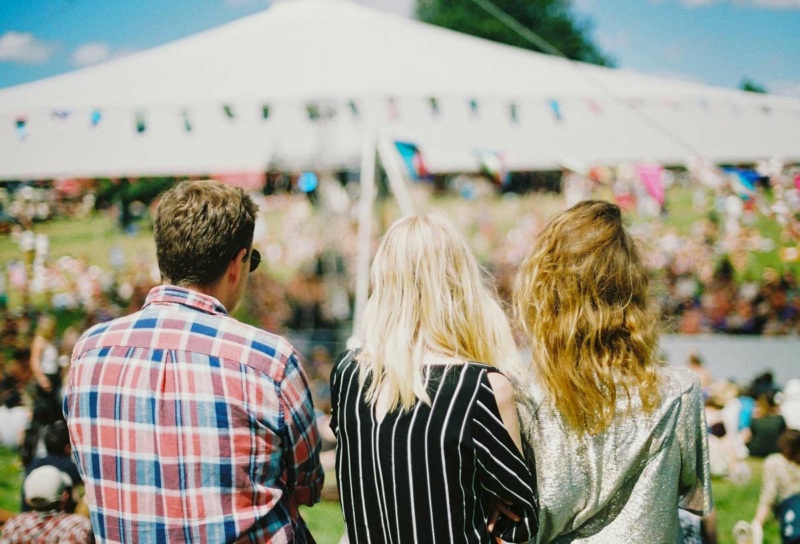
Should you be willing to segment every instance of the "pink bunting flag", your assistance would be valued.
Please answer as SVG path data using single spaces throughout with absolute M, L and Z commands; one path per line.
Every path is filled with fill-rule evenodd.
M 639 178 L 642 182 L 649 195 L 653 197 L 659 204 L 663 206 L 665 201 L 665 192 L 662 180 L 663 166 L 656 164 L 636 164 L 635 170 Z

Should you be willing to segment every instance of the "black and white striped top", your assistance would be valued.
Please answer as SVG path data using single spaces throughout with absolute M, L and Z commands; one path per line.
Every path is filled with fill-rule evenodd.
M 336 465 L 337 479 L 346 527 L 351 544 L 374 543 L 493 543 L 486 526 L 491 495 L 510 501 L 523 520 L 515 523 L 503 517 L 497 522 L 493 534 L 509 542 L 527 542 L 537 530 L 535 480 L 503 424 L 487 374 L 496 370 L 483 364 L 433 365 L 427 368 L 427 388 L 432 404 L 417 403 L 411 411 L 390 411 L 379 423 L 372 408 L 364 402 L 364 392 L 369 382 L 359 386 L 359 366 L 352 352 L 346 352 L 338 362 L 331 377 L 332 429 L 338 438 Z

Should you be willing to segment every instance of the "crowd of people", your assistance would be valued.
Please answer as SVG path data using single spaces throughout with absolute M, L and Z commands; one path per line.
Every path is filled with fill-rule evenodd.
M 367 450 L 349 450 L 341 444 L 341 425 L 363 413 L 374 413 L 375 437 L 380 433 L 380 422 L 388 415 L 400 416 L 420 401 L 436 397 L 447 388 L 425 391 L 434 384 L 446 384 L 447 372 L 421 388 L 414 377 L 425 366 L 462 364 L 463 359 L 492 362 L 495 348 L 510 339 L 514 343 L 511 328 L 491 333 L 495 347 L 451 340 L 465 333 L 463 321 L 450 307 L 451 331 L 431 322 L 418 322 L 421 309 L 409 305 L 406 317 L 413 316 L 404 330 L 396 312 L 406 310 L 398 297 L 374 303 L 382 274 L 396 283 L 387 285 L 387 291 L 415 292 L 402 286 L 396 276 L 405 261 L 433 264 L 436 258 L 447 258 L 439 271 L 431 269 L 428 275 L 449 277 L 448 267 L 473 268 L 473 252 L 495 276 L 498 299 L 482 309 L 461 309 L 475 321 L 483 310 L 493 317 L 483 324 L 504 322 L 502 306 L 513 306 L 519 320 L 516 340 L 531 340 L 542 384 L 547 387 L 518 393 L 529 400 L 533 420 L 521 413 L 518 422 L 501 400 L 507 382 L 498 382 L 492 370 L 464 370 L 461 380 L 475 380 L 476 392 L 483 388 L 498 396 L 497 405 L 486 416 L 496 422 L 461 422 L 459 426 L 479 424 L 485 429 L 498 421 L 511 431 L 502 447 L 510 452 L 518 450 L 511 458 L 481 457 L 482 470 L 488 470 L 485 478 L 511 483 L 509 476 L 493 472 L 488 463 L 500 463 L 496 468 L 522 462 L 531 471 L 527 478 L 523 468 L 513 471 L 519 485 L 514 498 L 485 482 L 465 496 L 465 482 L 460 475 L 461 493 L 484 512 L 495 512 L 496 518 L 471 517 L 476 533 L 496 534 L 512 542 L 534 536 L 546 519 L 543 541 L 574 531 L 576 536 L 627 534 L 632 529 L 617 519 L 641 519 L 628 503 L 605 503 L 616 499 L 604 486 L 614 479 L 612 474 L 597 481 L 589 479 L 580 488 L 597 490 L 592 510 L 572 511 L 581 494 L 564 494 L 561 480 L 547 481 L 549 458 L 553 464 L 564 464 L 563 451 L 573 451 L 568 443 L 583 443 L 590 435 L 619 453 L 621 447 L 612 436 L 629 442 L 633 436 L 624 430 L 632 425 L 646 434 L 643 439 L 664 444 L 663 465 L 639 476 L 658 485 L 677 482 L 682 505 L 699 516 L 686 524 L 698 523 L 707 541 L 714 541 L 709 479 L 712 474 L 736 481 L 744 478 L 741 460 L 746 456 L 783 455 L 790 462 L 797 456 L 793 438 L 785 438 L 787 429 L 797 428 L 796 414 L 789 414 L 790 388 L 781 400 L 776 385 L 761 377 L 749 389 L 727 398 L 703 375 L 701 364 L 693 364 L 699 382 L 697 392 L 680 376 L 660 376 L 654 359 L 657 330 L 672 330 L 684 334 L 722 332 L 735 334 L 800 334 L 800 291 L 794 270 L 788 265 L 782 270 L 766 269 L 761 278 L 746 278 L 742 253 L 772 249 L 741 214 L 735 228 L 712 214 L 682 237 L 674 227 L 664 227 L 663 210 L 648 220 L 622 230 L 622 207 L 599 201 L 585 202 L 556 215 L 556 219 L 548 221 L 556 210 L 530 206 L 520 197 L 501 198 L 497 208 L 488 213 L 482 206 L 466 206 L 448 214 L 454 230 L 426 227 L 434 233 L 422 239 L 433 247 L 437 240 L 463 236 L 465 245 L 458 251 L 445 245 L 440 253 L 424 257 L 403 246 L 414 242 L 419 233 L 401 237 L 392 249 L 396 262 L 382 264 L 381 250 L 373 263 L 373 293 L 368 306 L 365 352 L 348 352 L 352 374 L 347 377 L 350 404 L 342 405 L 343 362 L 333 358 L 350 332 L 353 302 L 352 274 L 356 233 L 344 185 L 333 189 L 335 194 L 314 201 L 339 202 L 318 214 L 311 199 L 293 194 L 247 196 L 243 190 L 225 189 L 214 200 L 216 206 L 239 195 L 231 217 L 246 211 L 250 242 L 236 222 L 217 233 L 222 254 L 235 244 L 232 261 L 221 263 L 219 270 L 186 265 L 195 262 L 192 243 L 176 252 L 181 226 L 174 223 L 186 212 L 173 194 L 179 189 L 204 199 L 201 189 L 192 193 L 192 186 L 206 187 L 210 195 L 218 185 L 189 181 L 171 190 L 173 207 L 179 218 L 169 221 L 153 207 L 158 264 L 146 255 L 126 263 L 118 248 L 109 255 L 109 268 L 88 264 L 87 260 L 70 257 L 50 258 L 47 237 L 32 234 L 35 225 L 23 222 L 11 233 L 19 242 L 20 260 L 8 263 L 1 283 L 3 298 L 2 338 L 1 433 L 4 444 L 18 448 L 30 478 L 41 466 L 59 466 L 65 458 L 70 461 L 76 436 L 88 441 L 100 406 L 118 405 L 123 400 L 137 406 L 134 396 L 110 398 L 94 408 L 86 408 L 81 380 L 95 380 L 98 374 L 90 369 L 102 365 L 126 365 L 126 358 L 161 363 L 153 359 L 163 346 L 130 345 L 125 358 L 106 353 L 131 333 L 106 332 L 109 327 L 123 327 L 124 330 L 151 329 L 166 317 L 144 317 L 148 308 L 165 312 L 176 303 L 227 319 L 227 310 L 240 307 L 237 315 L 265 330 L 282 334 L 291 342 L 290 347 L 273 334 L 263 337 L 241 323 L 240 337 L 253 353 L 241 351 L 237 357 L 263 357 L 255 354 L 267 349 L 270 358 L 279 361 L 287 381 L 293 372 L 307 375 L 288 388 L 294 388 L 293 404 L 282 407 L 296 419 L 297 429 L 283 428 L 288 423 L 270 420 L 280 438 L 297 444 L 300 457 L 292 460 L 292 485 L 304 490 L 299 500 L 308 505 L 319 499 L 322 484 L 318 450 L 337 450 L 337 471 L 349 472 L 349 487 L 339 474 L 339 492 L 350 491 L 344 512 L 351 538 L 372 534 L 385 536 L 385 530 L 406 536 L 408 525 L 386 517 L 390 503 L 383 496 L 358 495 L 352 485 L 354 470 L 363 481 Z M 79 443 L 75 457 L 83 468 L 69 476 L 70 485 L 45 486 L 32 477 L 31 490 L 43 489 L 43 502 L 22 498 L 21 507 L 58 513 L 53 519 L 73 514 L 78 507 L 72 484 L 88 473 L 99 479 L 89 453 L 97 444 Z M 688 412 L 675 421 L 686 435 L 677 453 L 652 433 L 657 426 L 648 425 L 680 398 Z M 598 397 L 593 407 L 571 405 L 569 395 L 553 395 L 554 390 L 582 388 L 581 402 L 591 400 L 599 378 L 604 391 L 617 390 L 617 399 L 636 399 L 639 419 L 617 416 L 625 412 L 624 405 Z M 260 537 L 278 530 L 296 536 L 305 534 L 302 520 L 288 503 L 285 515 L 266 516 L 254 534 Z M 144 524 L 144 519 L 114 506 L 113 512 L 105 510 L 102 518 L 92 517 L 95 535 L 113 540 L 120 536 L 105 517 L 107 513 L 124 524 Z M 122 483 L 122 475 L 88 492 L 86 509 L 94 514 L 118 492 L 106 490 Z M 192 321 L 191 334 L 180 342 L 202 343 L 202 336 L 228 334 L 230 325 L 223 327 L 215 321 Z M 607 316 L 594 316 L 622 335 L 612 342 L 593 329 L 598 324 L 588 320 L 582 332 L 574 327 L 584 319 L 589 306 L 595 311 L 607 304 Z M 742 532 L 756 531 L 764 522 L 764 505 L 776 506 L 793 487 L 763 495 L 752 526 L 740 527 Z M 203 531 L 235 532 L 248 513 L 226 512 L 229 522 L 192 529 L 198 539 L 210 535 Z M 607 282 L 588 295 L 580 282 L 591 284 L 598 274 L 610 281 L 615 272 L 642 274 L 635 283 L 627 276 L 612 286 Z M 562 285 L 567 273 L 576 274 L 575 291 L 566 299 L 548 300 L 562 290 L 546 287 L 555 277 Z M 698 461 L 693 474 L 675 474 L 668 460 L 678 454 Z M 178 418 L 176 425 L 200 436 L 207 425 L 187 414 L 171 415 Z M 128 451 L 135 460 L 141 442 L 121 442 L 119 436 L 104 447 L 118 453 Z M 415 364 L 401 370 L 391 369 L 389 353 L 401 353 L 413 346 L 409 355 Z M 556 428 L 566 432 L 552 458 L 540 443 Z M 564 359 L 586 360 L 586 376 L 581 379 L 574 371 L 560 375 Z M 359 526 L 360 516 L 347 518 L 349 508 L 383 520 L 372 528 Z M 72 442 L 64 443 L 66 424 L 62 407 L 85 426 L 72 425 Z M 371 379 L 389 376 L 387 399 L 381 400 L 380 378 L 360 397 L 363 386 Z M 160 483 L 148 477 L 143 480 L 152 497 L 167 500 Z M 679 530 L 672 517 L 650 520 L 668 534 Z M 430 295 L 447 293 L 462 302 L 464 295 L 454 293 L 454 285 L 435 284 Z M 608 221 L 608 240 L 583 248 L 587 240 L 602 233 L 598 225 Z M 379 456 L 371 455 L 378 491 L 387 482 L 380 483 L 382 467 Z M 592 259 L 584 271 L 564 266 L 568 260 Z M 571 460 L 576 474 L 594 459 L 578 456 Z M 267 273 L 254 273 L 263 257 L 266 266 L 282 263 L 283 269 L 271 269 Z M 704 401 L 708 429 L 691 406 Z M 520 375 L 510 360 L 500 369 L 513 380 Z M 481 502 L 490 494 L 520 509 Z M 417 489 L 409 490 L 410 496 L 395 493 L 393 507 L 413 498 Z M 12 297 L 24 303 L 19 307 L 9 307 L 7 296 L 12 289 L 22 295 Z M 406 278 L 419 291 L 431 277 Z M 632 456 L 626 466 L 643 466 L 636 458 L 637 448 L 624 448 Z M 320 437 L 314 421 L 330 422 L 332 433 L 323 430 Z M 618 303 L 627 308 L 627 321 L 617 322 Z M 280 209 L 282 222 L 267 223 L 271 212 Z M 709 195 L 727 201 L 732 196 L 719 189 Z M 195 286 L 189 291 L 157 286 L 166 281 L 166 285 Z M 607 248 L 608 240 L 621 245 L 616 257 Z M 456 388 L 442 404 L 459 403 Z M 68 369 L 85 354 L 84 370 Z M 657 298 L 649 299 L 644 286 L 651 282 Z M 77 338 L 86 330 L 96 331 L 97 339 L 84 336 L 80 343 Z M 416 338 L 417 346 L 391 338 L 406 333 L 405 341 Z M 498 429 L 488 431 L 490 436 L 503 442 L 503 433 Z M 270 375 L 273 361 L 255 370 Z M 276 474 L 246 484 L 265 485 Z M 144 528 L 145 535 L 157 536 L 159 527 Z M 436 469 L 448 473 L 446 455 Z M 149 422 L 156 434 L 162 426 L 155 418 Z M 132 392 L 145 382 L 125 382 Z M 633 316 L 630 305 L 635 301 L 642 312 Z M 389 245 L 395 224 L 381 241 Z M 526 486 L 539 494 L 527 497 L 522 488 Z M 585 235 L 573 236 L 585 220 Z M 461 266 L 458 251 L 470 251 Z M 173 349 L 169 335 L 158 341 Z M 398 380 L 413 379 L 406 391 Z M 647 452 L 645 466 L 653 461 L 652 448 Z M 572 325 L 559 330 L 554 323 L 561 321 Z M 484 295 L 470 293 L 468 300 L 479 300 Z M 647 490 L 630 489 L 628 496 L 637 495 Z M 264 400 L 273 394 L 269 391 L 258 392 Z M 537 249 L 531 254 L 531 240 L 537 240 Z M 187 410 L 204 410 L 204 406 L 187 406 Z M 544 314 L 553 313 L 542 329 Z M 104 379 L 123 379 L 111 372 Z M 188 331 L 185 322 L 174 330 Z M 430 531 L 448 530 L 435 524 Z M 406 443 L 414 442 L 409 428 Z M 600 274 L 597 265 L 610 268 Z M 482 449 L 497 447 L 481 442 Z M 550 201 L 553 209 L 559 206 L 556 199 Z M 191 496 L 194 488 L 181 488 Z M 161 253 L 167 247 L 173 257 Z M 396 432 L 400 419 L 393 419 Z M 173 229 L 173 238 L 163 237 Z M 219 406 L 209 408 L 219 415 Z M 574 247 L 563 242 L 572 238 Z M 171 382 L 177 392 L 182 386 Z M 237 443 L 225 447 L 245 447 Z
M 639 202 L 637 218 L 630 229 L 643 249 L 661 313 L 663 331 L 684 334 L 800 335 L 800 288 L 798 284 L 798 257 L 788 250 L 776 253 L 782 258 L 765 267 L 755 265 L 759 254 L 795 247 L 800 239 L 800 190 L 786 186 L 794 172 L 782 169 L 745 200 L 726 185 L 702 185 L 687 173 L 669 177 L 674 184 L 697 185 L 692 212 L 698 219 L 688 228 L 679 228 L 669 221 L 671 210 L 663 206 L 653 216 L 652 198 L 642 191 L 589 179 L 581 196 L 596 196 L 629 204 Z M 335 353 L 351 331 L 357 226 L 354 222 L 357 184 L 326 180 L 313 199 L 298 191 L 267 195 L 252 194 L 260 209 L 254 243 L 264 253 L 269 269 L 245 299 L 258 301 L 242 307 L 248 319 L 275 331 L 290 332 L 309 350 L 321 343 Z M 160 281 L 154 255 L 144 252 L 127 256 L 121 244 L 111 250 L 102 263 L 82 255 L 51 258 L 47 235 L 36 232 L 36 222 L 61 214 L 82 217 L 93 213 L 92 204 L 98 201 L 89 185 L 68 199 L 53 187 L 26 191 L 24 187 L 0 198 L 19 221 L 9 236 L 20 246 L 19 257 L 6 263 L 0 275 L 0 310 L 9 301 L 38 301 L 37 306 L 55 311 L 68 310 L 84 314 L 89 322 L 111 319 L 138 308 L 149 288 Z M 473 190 L 469 201 L 459 197 L 447 204 L 449 217 L 464 232 L 470 246 L 493 276 L 498 290 L 506 304 L 527 241 L 536 236 L 546 222 L 563 204 L 561 197 L 511 194 L 481 198 L 481 192 Z M 147 219 L 147 204 L 130 202 L 138 211 L 127 215 Z M 46 207 L 47 216 L 26 216 Z M 121 213 L 114 206 L 101 213 Z

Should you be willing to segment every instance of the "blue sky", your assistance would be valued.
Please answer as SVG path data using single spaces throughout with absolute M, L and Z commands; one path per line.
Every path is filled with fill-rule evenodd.
M 737 87 L 746 76 L 775 93 L 800 96 L 800 0 L 573 0 L 573 12 L 593 23 L 592 36 L 604 52 L 616 59 L 618 66 L 658 75 L 682 78 L 719 86 Z M 268 0 L 5 0 L 0 3 L 0 88 L 61 73 L 144 49 L 213 27 L 267 8 Z M 413 11 L 413 0 L 355 0 L 362 4 L 407 15 Z

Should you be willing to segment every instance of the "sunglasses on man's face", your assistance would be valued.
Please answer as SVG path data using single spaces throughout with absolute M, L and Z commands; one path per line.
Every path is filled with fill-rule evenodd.
M 250 266 L 249 270 L 252 274 L 258 267 L 261 261 L 261 256 L 259 251 L 252 248 L 250 256 Z

